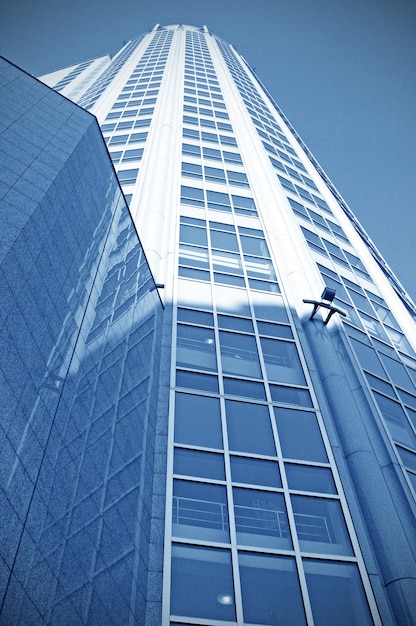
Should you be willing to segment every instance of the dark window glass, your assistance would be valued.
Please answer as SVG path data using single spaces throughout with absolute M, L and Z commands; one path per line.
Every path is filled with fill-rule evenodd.
M 287 458 L 300 459 L 319 462 L 327 462 L 327 457 L 316 416 L 313 412 L 299 411 L 292 409 L 275 408 L 274 410 L 283 456 Z M 302 436 L 298 436 L 301 432 Z
M 291 549 L 292 545 L 283 494 L 273 492 L 233 487 L 234 513 L 237 536 L 237 540 L 240 545 L 253 546 L 280 549 Z
M 220 328 L 225 329 L 243 332 L 254 333 L 253 324 L 251 320 L 237 317 L 233 317 L 219 314 L 218 317 L 218 323 Z
M 336 489 L 331 470 L 328 468 L 305 465 L 286 464 L 285 466 L 288 483 L 290 489 L 298 490 L 302 491 L 319 492 L 331 494 L 336 494 Z
M 233 579 L 231 565 L 231 555 L 228 550 L 224 550 L 193 546 L 174 545 L 172 549 L 171 605 L 171 613 L 175 615 L 182 615 L 206 619 L 230 621 L 236 621 L 234 599 Z
M 231 465 L 232 481 L 240 483 L 254 484 L 278 488 L 282 487 L 281 482 L 279 468 L 277 462 L 273 461 L 236 456 L 231 456 Z
M 269 380 L 284 383 L 288 383 L 305 385 L 306 383 L 303 373 L 296 346 L 294 343 L 261 337 L 261 343 L 267 374 Z
M 227 400 L 226 405 L 227 422 L 229 442 L 230 449 L 239 452 L 244 452 L 256 454 L 262 454 L 274 456 L 276 455 L 272 430 L 268 408 L 263 405 Z
M 181 393 L 176 393 L 175 416 L 175 442 L 183 444 L 208 447 L 222 449 L 222 436 L 219 399 L 210 397 Z
M 220 331 L 220 339 L 222 368 L 224 373 L 241 375 L 250 377 L 259 378 L 261 374 L 255 338 L 249 335 Z
M 175 479 L 173 489 L 172 516 L 172 532 L 174 536 L 186 538 L 229 542 L 228 510 L 225 486 L 180 480 Z
M 369 626 L 373 624 L 360 577 L 357 564 L 304 559 L 304 566 L 313 615 L 315 623 L 324 626 L 336 625 L 341 626 L 348 626 L 355 624 L 362 626 Z M 324 588 L 326 593 L 321 593 Z
M 266 399 L 265 391 L 263 383 L 259 383 L 240 379 L 224 378 L 224 390 L 225 394 L 257 399 L 264 400 Z
M 186 366 L 209 371 L 216 371 L 216 356 L 214 331 L 210 329 L 178 324 L 177 331 L 177 365 L 182 368 Z
M 274 385 L 270 385 L 270 389 L 273 402 L 284 404 L 291 404 L 305 407 L 312 408 L 312 401 L 309 392 L 304 389 L 300 389 L 293 387 L 287 387 Z
M 277 556 L 240 553 L 239 557 L 241 586 L 242 592 L 244 623 L 250 623 L 270 625 L 282 624 L 296 626 L 302 626 L 306 623 L 296 566 L 294 558 Z M 336 619 L 332 624 L 339 623 Z M 322 624 L 329 623 L 324 620 Z
M 225 480 L 224 458 L 222 454 L 180 448 L 176 448 L 174 455 L 174 473 L 179 474 L 204 478 L 208 478 L 216 480 Z
M 179 308 L 177 313 L 178 321 L 180 321 L 197 324 L 198 325 L 213 326 L 213 317 L 212 313 L 211 313 L 189 309 Z
M 217 377 L 213 375 L 202 374 L 194 372 L 189 372 L 185 370 L 177 370 L 176 379 L 176 385 L 179 387 L 186 387 L 192 389 L 213 392 L 217 394 L 219 390 Z
M 416 447 L 416 437 L 412 429 L 402 406 L 398 403 L 374 391 L 374 396 L 386 423 L 388 429 L 393 439 L 401 443 L 410 447 Z
M 308 552 L 316 552 L 328 554 L 347 555 L 352 555 L 353 553 L 344 518 L 339 501 L 314 497 L 293 495 L 291 498 L 297 532 L 301 550 Z

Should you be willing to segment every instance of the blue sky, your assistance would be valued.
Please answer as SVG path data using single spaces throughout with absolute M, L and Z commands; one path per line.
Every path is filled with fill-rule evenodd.
M 118 50 L 125 42 L 157 24 L 187 23 L 199 26 L 206 24 L 211 31 L 233 44 L 255 70 L 336 186 L 411 296 L 416 300 L 416 0 L 79 0 L 2 0 L 0 11 L 0 54 L 35 76 L 89 58 Z

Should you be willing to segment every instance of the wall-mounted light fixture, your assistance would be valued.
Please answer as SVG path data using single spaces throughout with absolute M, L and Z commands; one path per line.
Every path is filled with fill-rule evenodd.
M 346 312 L 332 305 L 335 296 L 336 290 L 326 287 L 322 293 L 321 297 L 321 301 L 310 300 L 308 299 L 303 299 L 303 302 L 315 305 L 309 319 L 312 320 L 317 312 L 320 308 L 324 308 L 329 311 L 324 323 L 326 326 L 334 313 L 338 313 L 343 316 L 346 316 Z

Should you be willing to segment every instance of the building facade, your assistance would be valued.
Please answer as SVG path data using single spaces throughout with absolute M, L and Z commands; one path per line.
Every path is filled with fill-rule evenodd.
M 16 564 L 24 544 L 20 539 L 10 558 L 10 579 L 18 578 L 23 622 L 31 609 L 21 598 L 28 596 L 46 623 L 58 623 L 62 614 L 71 623 L 242 625 L 414 624 L 416 612 L 416 342 L 415 307 L 346 204 L 244 59 L 229 45 L 204 28 L 176 25 L 159 27 L 126 44 L 113 58 L 103 57 L 44 76 L 42 80 L 96 115 L 129 210 L 122 213 L 107 253 L 100 252 L 100 281 L 85 309 L 74 377 L 68 377 L 57 415 L 61 424 L 46 448 L 57 454 L 82 407 L 83 420 L 70 440 L 79 453 L 54 523 L 37 523 L 30 504 L 27 519 L 39 533 L 33 541 L 35 548 L 49 529 L 59 527 L 59 543 L 49 531 L 45 559 L 53 573 L 47 594 L 36 596 L 35 569 L 20 580 Z M 99 416 L 107 428 L 100 430 L 95 448 L 88 438 Z M 62 456 L 59 475 L 66 474 L 67 456 Z M 146 256 L 138 252 L 137 230 Z M 5 598 L 15 599 L 8 586 Z

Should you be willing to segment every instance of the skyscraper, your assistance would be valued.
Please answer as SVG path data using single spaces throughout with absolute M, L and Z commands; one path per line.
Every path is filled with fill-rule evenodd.
M 84 252 L 80 280 L 71 300 L 81 308 L 92 267 L 97 274 L 76 339 L 77 360 L 63 377 L 57 414 L 45 446 L 54 462 L 40 469 L 24 523 L 36 552 L 23 576 L 13 572 L 25 552 L 22 532 L 9 568 L 21 587 L 6 587 L 5 615 L 18 595 L 21 609 L 16 619 L 29 620 L 29 600 L 46 623 L 185 624 L 316 624 L 413 624 L 416 613 L 416 358 L 415 307 L 336 189 L 242 57 L 228 44 L 202 28 L 176 25 L 158 27 L 128 43 L 113 57 L 93 59 L 41 78 L 44 82 L 96 115 L 128 207 L 112 218 L 112 238 L 102 231 L 95 247 Z M 41 554 L 47 567 L 47 591 L 35 586 Z M 44 508 L 33 506 L 42 487 Z M 106 156 L 90 151 L 104 165 Z

